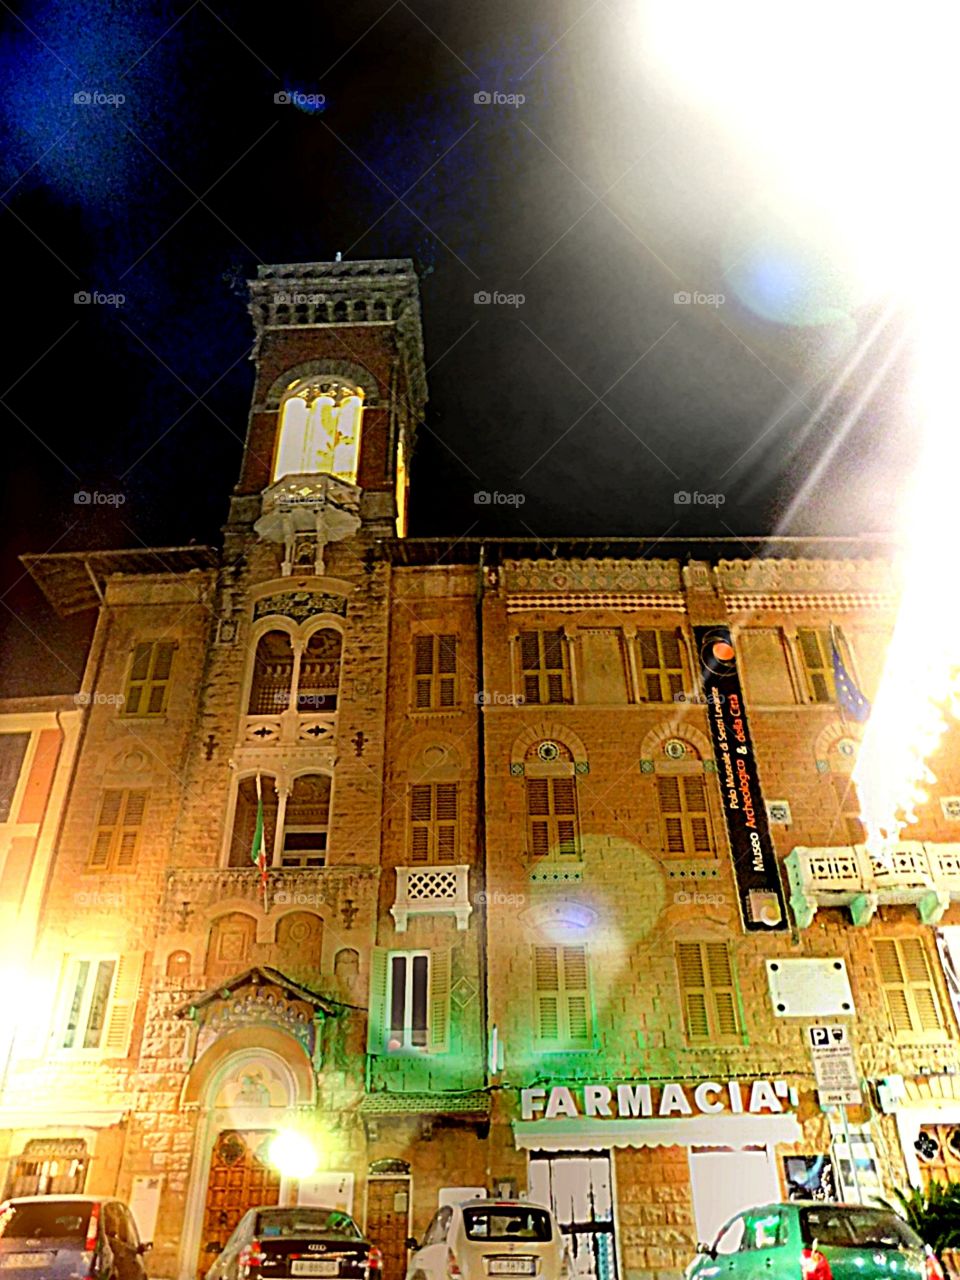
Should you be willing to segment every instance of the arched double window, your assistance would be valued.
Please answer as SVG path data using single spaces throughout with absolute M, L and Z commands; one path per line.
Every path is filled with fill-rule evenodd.
M 363 389 L 333 378 L 328 378 L 295 381 L 288 389 L 280 405 L 278 442 L 273 477 L 275 481 L 290 475 L 328 474 L 354 484 L 357 478 L 363 399 Z
M 656 762 L 656 781 L 662 845 L 665 853 L 673 855 L 706 855 L 714 852 L 704 765 L 699 753 L 691 743 L 671 738 L 664 744 L 662 758 Z
M 327 774 L 311 773 L 298 776 L 286 788 L 272 775 L 260 773 L 260 796 L 263 814 L 263 845 L 268 866 L 295 868 L 324 867 L 326 859 L 331 789 L 331 779 Z M 251 868 L 258 809 L 257 776 L 248 776 L 239 781 L 228 860 L 229 867 Z
M 257 644 L 247 714 L 254 716 L 276 716 L 294 707 L 298 712 L 336 711 L 339 687 L 342 638 L 339 631 L 332 628 L 322 628 L 315 631 L 303 642 L 296 641 L 286 630 L 271 630 L 262 635 Z

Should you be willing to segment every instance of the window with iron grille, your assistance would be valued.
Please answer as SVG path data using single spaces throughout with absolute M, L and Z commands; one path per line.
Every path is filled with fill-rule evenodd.
M 913 937 L 879 939 L 874 942 L 874 954 L 890 1022 L 897 1042 L 938 1042 L 947 1039 L 944 1019 L 932 969 L 923 938 Z
M 137 644 L 134 648 L 121 711 L 123 715 L 140 716 L 157 716 L 165 713 L 167 705 L 175 643 L 166 641 L 151 641 Z
M 409 859 L 411 863 L 438 862 L 456 862 L 458 854 L 458 783 L 453 783 L 414 784 L 410 788 L 409 817 Z
M 677 944 L 676 961 L 681 995 L 686 1037 L 689 1043 L 706 1044 L 741 1043 L 742 1037 L 739 1002 L 731 957 L 726 942 L 690 942 Z
M 675 630 L 642 629 L 637 632 L 637 649 L 639 662 L 640 700 L 646 702 L 674 702 L 684 691 L 684 666 L 682 652 L 682 643 L 679 631 Z
M 569 677 L 565 639 L 561 630 L 523 630 L 519 636 L 523 697 L 526 704 L 556 704 L 570 702 Z
M 457 636 L 450 634 L 437 635 L 418 635 L 414 637 L 414 709 L 421 710 L 452 708 L 457 705 Z
M 592 1047 L 592 1025 L 587 952 L 584 946 L 546 946 L 534 945 L 533 952 L 536 1033 L 543 1049 L 586 1049 Z
M 539 857 L 555 856 L 568 857 L 579 857 L 580 845 L 575 776 L 526 777 L 526 793 L 529 854 Z
M 800 628 L 797 633 L 797 643 L 808 691 L 809 701 L 816 703 L 832 703 L 836 700 L 830 632 L 828 628 Z
M 668 854 L 685 854 L 708 853 L 713 852 L 704 773 L 699 773 L 657 774 L 658 801 L 663 847 Z
M 130 870 L 135 862 L 143 825 L 148 792 L 144 790 L 108 789 L 102 792 L 95 834 L 88 865 L 91 869 L 108 870 Z

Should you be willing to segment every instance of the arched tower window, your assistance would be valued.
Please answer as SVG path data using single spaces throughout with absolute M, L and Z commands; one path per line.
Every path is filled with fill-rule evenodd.
M 351 483 L 356 483 L 363 402 L 363 389 L 333 378 L 296 381 L 289 388 L 280 405 L 279 418 L 280 425 L 273 477 L 275 481 L 289 475 L 327 474 Z
M 339 686 L 342 638 L 339 632 L 331 628 L 315 631 L 307 641 L 301 657 L 297 696 L 297 710 L 303 712 L 336 711 Z
M 576 788 L 575 768 L 572 754 L 566 746 L 552 741 L 543 741 L 531 747 L 527 753 L 525 767 L 528 854 L 539 857 L 580 858 L 580 835 Z
M 294 653 L 290 635 L 284 631 L 270 631 L 261 636 L 257 645 L 248 711 L 249 715 L 278 715 L 287 710 L 290 702 L 294 665 Z

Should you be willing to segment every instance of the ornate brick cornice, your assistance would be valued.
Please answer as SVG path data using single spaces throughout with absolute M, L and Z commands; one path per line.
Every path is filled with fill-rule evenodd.
M 682 587 L 679 562 L 672 560 L 643 559 L 639 560 L 595 559 L 586 558 L 582 560 L 505 560 L 501 572 L 501 582 L 507 594 L 516 596 L 579 597 L 596 594 L 619 599 L 623 597 L 650 596 L 665 607 L 682 607 Z
M 860 597 L 896 598 L 897 589 L 891 565 L 885 559 L 833 560 L 774 558 L 770 557 L 747 560 L 720 560 L 715 568 L 719 587 L 727 596 L 740 597 L 762 595 L 775 597 L 848 594 Z

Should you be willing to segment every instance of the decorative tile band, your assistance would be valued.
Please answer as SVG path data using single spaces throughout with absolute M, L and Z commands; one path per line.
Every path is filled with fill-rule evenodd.
M 508 595 L 506 599 L 507 613 L 538 609 L 546 609 L 565 612 L 589 609 L 610 609 L 625 612 L 647 609 L 685 611 L 684 596 L 680 593 L 641 593 L 633 594 L 587 593 L 553 593 Z

